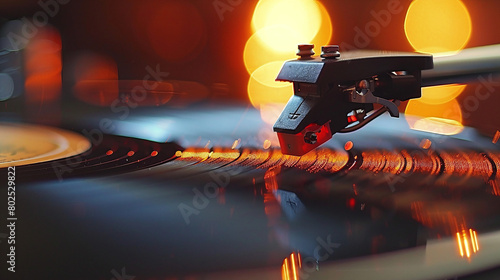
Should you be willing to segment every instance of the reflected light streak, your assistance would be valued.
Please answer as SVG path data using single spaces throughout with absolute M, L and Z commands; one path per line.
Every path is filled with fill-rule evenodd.
M 239 144 L 240 144 L 241 140 L 242 139 L 238 139 L 234 141 L 232 146 L 231 149 L 236 149 Z
M 479 251 L 479 245 L 477 236 L 477 232 L 476 231 L 472 231 L 473 235 L 473 237 L 475 245 L 477 251 Z
M 301 268 L 301 258 L 300 253 L 298 253 L 292 252 L 289 256 L 284 259 L 282 265 L 282 279 L 298 280 L 300 279 L 299 274 L 299 268 Z
M 470 254 L 469 245 L 467 238 L 468 237 L 464 235 L 463 237 L 463 241 L 466 253 L 467 258 L 470 258 Z
M 500 138 L 500 131 L 498 130 L 497 130 L 493 138 L 492 143 L 495 144 L 497 143 Z
M 460 234 L 459 232 L 456 233 L 457 237 L 457 241 L 459 249 L 460 255 L 463 257 L 464 256 L 464 252 L 461 239 Z
M 470 259 L 472 254 L 476 254 L 479 250 L 479 246 L 477 238 L 477 233 L 475 230 L 469 229 L 468 231 L 464 229 L 460 232 L 456 232 L 457 239 L 457 243 L 459 250 L 460 256 L 463 257 Z
M 441 118 L 433 117 L 428 117 L 415 121 L 411 127 L 411 128 L 415 130 L 433 133 L 444 135 L 454 135 L 458 134 L 463 131 L 464 127 L 459 121 Z
M 285 259 L 282 266 L 283 268 L 282 276 L 283 274 L 282 278 L 286 280 L 288 280 L 290 279 L 289 276 L 288 263 L 288 259 Z
M 473 229 L 469 229 L 469 231 L 471 238 L 471 243 L 473 248 L 473 252 L 476 252 L 477 251 L 476 242 L 474 240 L 474 236 L 475 236 L 472 230 Z
M 297 277 L 297 269 L 295 263 L 296 263 L 295 259 L 295 255 L 293 252 L 290 256 L 292 265 L 293 279 L 295 280 L 299 279 Z

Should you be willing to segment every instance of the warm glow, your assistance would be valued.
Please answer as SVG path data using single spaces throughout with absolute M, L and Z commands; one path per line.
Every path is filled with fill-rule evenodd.
M 430 53 L 435 56 L 450 55 L 457 53 L 465 47 L 470 38 L 472 29 L 471 20 L 466 6 L 459 0 L 444 0 L 440 1 L 428 0 L 414 0 L 410 5 L 407 12 L 404 26 L 406 37 L 414 49 L 419 52 Z M 455 84 L 423 88 L 421 98 L 417 102 L 410 101 L 405 113 L 425 118 L 421 121 L 413 122 L 407 118 L 410 128 L 448 135 L 459 133 L 462 129 L 462 116 L 460 108 L 454 99 L 463 92 L 466 86 Z M 433 118 L 432 122 L 429 118 Z
M 409 101 L 405 110 L 406 119 L 411 129 L 447 135 L 452 135 L 460 133 L 463 129 L 462 120 L 462 113 L 459 105 L 457 101 L 453 99 L 451 101 L 441 104 L 430 105 L 418 100 L 411 100 Z
M 477 251 L 476 244 L 475 239 L 474 241 L 474 236 L 475 236 L 473 231 L 471 230 L 473 229 L 469 229 L 469 231 L 471 238 L 471 242 L 473 250 L 473 252 L 476 252 Z
M 61 93 L 62 80 L 61 77 L 62 64 L 61 53 L 62 44 L 59 32 L 51 27 L 44 27 L 39 29 L 35 36 L 29 41 L 25 51 L 25 86 L 26 100 L 29 102 L 50 102 L 58 99 Z
M 262 109 L 263 106 L 269 104 L 285 104 L 293 94 L 293 87 L 291 83 L 277 82 L 274 80 L 278 73 L 282 63 L 280 62 L 273 62 L 264 65 L 257 69 L 250 77 L 247 89 L 250 101 L 255 108 Z
M 286 104 L 284 103 L 268 103 L 266 104 L 262 104 L 260 107 L 260 115 L 262 120 L 267 124 L 272 126 L 276 121 L 279 117 Z
M 263 65 L 259 67 L 259 68 L 252 72 L 251 78 L 263 85 L 274 88 L 288 87 L 292 84 L 285 82 L 280 82 L 275 80 L 284 62 L 279 61 L 275 61 Z
M 493 138 L 492 143 L 495 144 L 497 143 L 500 138 L 500 131 L 498 130 L 497 130 Z
M 464 245 L 467 258 L 470 258 L 470 253 L 468 240 L 466 236 L 464 235 L 463 237 L 463 241 Z
M 423 131 L 428 132 L 444 135 L 454 135 L 459 133 L 463 131 L 463 125 L 456 121 L 452 120 L 432 117 L 428 117 L 426 118 L 417 120 L 411 128 L 415 130 Z
M 476 231 L 472 231 L 471 236 L 471 238 L 472 236 L 475 244 L 476 251 L 479 251 L 479 247 L 477 235 Z
M 431 147 L 432 143 L 432 141 L 428 139 L 424 139 L 420 142 L 419 146 L 424 149 L 429 149 Z
M 263 104 L 274 103 L 278 103 L 285 104 L 290 98 L 293 94 L 293 87 L 291 83 L 280 83 L 276 82 L 277 85 L 272 87 L 261 83 L 252 75 L 249 80 L 247 88 L 250 101 L 255 108 L 260 108 Z M 272 80 L 276 76 L 269 73 Z M 268 72 L 265 68 L 261 72 Z M 258 72 L 259 70 L 255 71 Z
M 236 149 L 241 142 L 241 139 L 238 139 L 234 141 L 232 146 L 231 149 Z
M 296 253 L 292 252 L 289 257 L 285 258 L 282 264 L 282 279 L 298 280 L 299 278 L 299 273 L 298 271 L 301 266 L 301 260 L 300 253 Z
M 456 233 L 457 237 L 457 242 L 459 250 L 460 256 L 470 258 L 472 254 L 473 253 L 477 253 L 479 250 L 479 248 L 476 231 L 469 229 L 468 231 L 464 230 L 461 231 Z
M 256 69 L 265 64 L 270 62 L 277 61 L 281 65 L 284 61 L 296 58 L 297 45 L 300 43 L 311 43 L 315 45 L 315 49 L 316 55 L 320 53 L 321 46 L 329 43 L 332 35 L 332 27 L 329 15 L 325 7 L 319 2 L 307 0 L 294 0 L 294 2 L 304 2 L 301 4 L 306 4 L 313 7 L 312 11 L 319 9 L 319 14 L 306 16 L 303 10 L 300 18 L 307 19 L 314 17 L 321 20 L 321 26 L 307 31 L 306 36 L 301 36 L 301 31 L 297 31 L 294 26 L 298 22 L 303 22 L 292 17 L 293 22 L 289 24 L 285 21 L 278 24 L 271 24 L 254 29 L 254 33 L 248 40 L 245 46 L 244 53 L 244 60 L 245 66 L 249 74 L 253 73 Z M 267 7 L 276 1 L 270 1 L 264 6 Z M 306 21 L 305 27 L 311 23 Z M 276 14 L 280 11 L 274 11 Z M 288 5 L 291 9 L 293 6 Z M 261 1 L 257 8 L 259 8 Z
M 300 42 L 308 42 L 313 39 L 320 29 L 322 20 L 320 8 L 315 0 L 267 0 L 265 1 L 259 1 L 255 9 L 252 20 L 252 30 L 256 32 L 266 27 L 283 27 L 284 29 L 277 28 L 274 32 L 265 34 L 265 33 L 260 34 L 261 39 L 270 47 L 274 48 L 282 46 L 286 48 L 288 45 L 288 40 L 294 39 Z M 293 38 L 282 38 L 281 31 L 288 28 L 294 34 Z M 291 43 L 296 45 L 297 41 Z
M 263 148 L 267 150 L 268 149 L 270 148 L 272 143 L 271 142 L 271 141 L 266 139 L 263 144 Z
M 268 27 L 260 30 L 251 36 L 246 43 L 244 50 L 243 57 L 244 63 L 248 73 L 252 74 L 256 69 L 265 64 L 276 60 L 281 65 L 284 61 L 296 58 L 297 42 L 292 42 L 283 49 L 276 49 L 267 47 L 261 38 L 261 33 L 272 33 L 274 29 L 281 28 L 279 27 Z M 289 34 L 293 37 L 293 33 L 288 29 L 281 27 L 284 30 L 282 35 Z
M 69 77 L 73 79 L 75 84 L 73 90 L 75 97 L 90 104 L 104 106 L 112 104 L 112 102 L 119 98 L 119 93 L 118 70 L 116 63 L 112 58 L 100 55 L 88 53 L 84 53 L 77 56 L 73 63 L 73 74 Z
M 296 58 L 297 45 L 301 43 L 311 43 L 315 45 L 315 52 L 319 54 L 321 46 L 329 43 L 332 33 L 332 28 L 329 15 L 325 8 L 320 2 L 313 0 L 260 0 L 256 7 L 252 19 L 252 29 L 254 33 L 246 43 L 243 55 L 244 64 L 250 76 L 247 88 L 250 101 L 254 107 L 261 110 L 263 120 L 267 123 L 274 123 L 286 103 L 293 94 L 292 84 L 275 82 L 276 77 L 280 70 L 284 61 Z M 280 107 L 279 111 L 274 109 Z
M 454 99 L 462 93 L 466 87 L 466 85 L 450 84 L 452 85 L 443 85 L 439 86 L 427 87 L 422 88 L 422 96 L 419 100 L 424 103 L 431 104 L 442 104 L 450 101 Z
M 351 141 L 347 141 L 344 146 L 344 149 L 347 151 L 351 150 L 353 147 L 353 142 Z
M 206 28 L 206 24 L 198 9 L 188 1 L 165 1 L 155 5 L 144 5 L 144 10 L 140 13 L 143 17 L 138 20 L 148 22 L 147 29 L 140 32 L 146 32 L 152 49 L 157 55 L 170 62 L 179 62 L 194 59 L 203 49 L 206 43 L 207 32 Z
M 0 129 L 1 133 L 0 142 L 0 169 L 15 166 L 19 166 L 68 158 L 72 156 L 78 155 L 88 150 L 91 146 L 90 141 L 82 135 L 75 133 L 54 128 L 42 126 L 1 123 L 0 123 Z
M 295 280 L 299 279 L 297 277 L 297 269 L 296 265 L 295 256 L 293 252 L 290 256 L 290 258 L 292 265 L 293 279 Z
M 460 233 L 457 232 L 456 234 L 457 236 L 457 243 L 459 248 L 460 254 L 463 258 L 464 254 L 464 250 L 463 250 L 461 238 Z
M 410 43 L 416 51 L 435 54 L 438 53 L 445 53 L 452 54 L 463 49 L 469 40 L 472 29 L 471 18 L 465 5 L 459 0 L 416 0 L 411 3 L 406 15 L 404 26 L 406 35 Z
M 289 276 L 288 261 L 289 260 L 285 259 L 282 266 L 283 267 L 282 272 L 282 279 L 290 280 Z

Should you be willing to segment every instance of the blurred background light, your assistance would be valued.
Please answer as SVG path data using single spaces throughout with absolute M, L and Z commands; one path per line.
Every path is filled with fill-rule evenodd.
M 417 99 L 413 99 L 408 102 L 405 112 L 406 120 L 411 128 L 415 130 L 423 131 L 445 135 L 454 135 L 462 132 L 464 128 L 462 124 L 462 112 L 460 106 L 456 100 L 454 99 L 448 102 L 440 104 L 429 104 Z
M 426 87 L 422 88 L 422 96 L 420 101 L 427 104 L 442 104 L 450 101 L 454 99 L 462 93 L 466 87 L 466 85 L 452 84 L 448 85 L 436 86 L 430 87 Z
M 472 30 L 471 18 L 466 6 L 459 0 L 445 0 L 441 1 L 425 0 L 414 0 L 410 5 L 406 14 L 404 25 L 405 35 L 416 52 L 430 53 L 434 56 L 451 55 L 456 54 L 465 47 L 470 38 Z M 458 85 L 457 84 L 422 88 L 422 97 L 418 100 L 411 100 L 406 106 L 405 115 L 419 116 L 420 120 L 410 116 L 406 120 L 412 129 L 447 135 L 457 134 L 463 130 L 461 108 L 455 100 L 465 89 L 467 85 Z
M 466 6 L 459 0 L 415 0 L 410 5 L 407 12 L 404 26 L 406 35 L 410 43 L 416 51 L 434 54 L 443 53 L 455 53 L 464 48 L 470 38 L 472 29 L 471 19 Z
M 40 103 L 58 100 L 61 94 L 62 76 L 61 78 L 62 65 L 61 50 L 62 46 L 61 39 L 59 32 L 53 27 L 46 26 L 42 28 L 39 28 L 35 36 L 30 40 L 25 49 L 25 73 L 26 77 L 25 84 L 25 89 L 26 99 L 28 103 Z
M 332 26 L 329 14 L 323 4 L 318 1 L 312 0 L 262 0 L 257 3 L 254 11 L 251 24 L 253 35 L 248 39 L 244 49 L 243 58 L 246 70 L 250 75 L 247 88 L 249 100 L 253 106 L 261 111 L 261 116 L 265 122 L 272 125 L 279 116 L 286 103 L 293 94 L 293 88 L 291 83 L 284 83 L 276 82 L 275 79 L 284 61 L 296 58 L 297 45 L 303 43 L 310 43 L 315 45 L 315 52 L 319 55 L 321 46 L 329 43 L 332 36 Z
M 116 63 L 111 57 L 87 52 L 76 56 L 72 64 L 73 71 L 72 75 L 75 83 L 73 90 L 75 97 L 90 104 L 103 106 L 110 104 L 119 97 L 118 70 Z

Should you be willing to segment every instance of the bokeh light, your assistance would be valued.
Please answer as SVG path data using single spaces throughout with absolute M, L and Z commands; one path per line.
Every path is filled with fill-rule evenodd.
M 39 29 L 36 35 L 30 40 L 25 49 L 25 76 L 26 74 L 25 87 L 26 99 L 28 103 L 35 102 L 33 103 L 48 102 L 58 100 L 61 93 L 62 79 L 61 75 L 62 67 L 62 61 L 61 54 L 62 44 L 59 32 L 55 28 L 48 26 Z
M 465 89 L 467 85 L 452 84 L 450 85 L 443 85 L 439 86 L 427 87 L 422 88 L 422 96 L 420 99 L 421 102 L 428 104 L 442 104 L 450 101 L 454 99 L 462 93 Z
M 286 103 L 293 94 L 293 88 L 291 83 L 284 83 L 276 82 L 275 79 L 284 61 L 296 58 L 297 45 L 303 43 L 310 43 L 315 45 L 315 52 L 319 54 L 321 46 L 329 43 L 332 36 L 332 27 L 330 17 L 326 9 L 319 1 L 311 0 L 260 0 L 256 6 L 252 20 L 252 29 L 254 33 L 246 43 L 243 55 L 244 64 L 250 76 L 247 88 L 250 101 L 253 106 L 261 111 L 261 117 L 267 124 L 273 124 L 279 116 Z
M 406 120 L 412 129 L 422 131 L 446 135 L 452 135 L 457 134 L 463 131 L 462 118 L 462 114 L 461 109 L 457 101 L 454 99 L 448 102 L 440 104 L 432 104 L 425 103 L 420 100 L 413 99 L 409 101 L 405 112 L 406 116 Z
M 74 77 L 75 81 L 92 80 L 101 80 L 118 79 L 118 71 L 116 63 L 113 59 L 107 56 L 91 53 L 84 53 L 79 55 L 75 58 Z
M 75 82 L 73 90 L 75 97 L 90 104 L 103 106 L 111 104 L 114 100 L 118 99 L 119 93 L 118 70 L 116 63 L 112 58 L 97 54 L 85 53 L 77 56 L 74 61 L 73 69 L 73 78 Z
M 426 0 L 414 0 L 410 5 L 407 12 L 404 25 L 405 34 L 412 47 L 418 52 L 429 53 L 435 56 L 454 55 L 465 47 L 470 38 L 472 30 L 472 25 L 470 16 L 466 6 L 459 0 L 444 0 L 440 1 Z M 467 86 L 454 84 L 422 88 L 422 97 L 418 100 L 411 100 L 407 105 L 405 112 L 410 128 L 419 130 L 447 135 L 457 134 L 463 130 L 461 109 L 455 99 Z
M 261 29 L 252 35 L 248 40 L 245 46 L 243 58 L 246 69 L 249 74 L 252 74 L 256 69 L 265 64 L 274 61 L 281 62 L 292 59 L 296 57 L 295 53 L 297 48 L 297 42 L 301 40 L 286 40 L 291 42 L 283 48 L 276 48 L 268 47 L 264 41 L 260 38 L 267 36 L 260 33 L 274 33 L 276 29 L 282 31 L 279 37 L 283 37 L 296 38 L 292 30 L 282 26 L 275 27 L 273 26 L 270 27 L 266 27 Z M 278 72 L 274 73 L 276 77 Z
M 296 39 L 300 42 L 309 42 L 313 39 L 320 29 L 322 20 L 321 15 L 320 8 L 314 0 L 267 0 L 265 1 L 259 1 L 255 9 L 252 20 L 252 30 L 255 32 L 267 27 L 284 27 L 282 28 L 274 28 L 274 32 L 260 33 L 259 36 L 266 45 L 272 48 L 285 48 L 289 45 L 289 41 Z M 293 32 L 294 37 L 282 36 L 282 29 L 289 29 Z M 297 43 L 292 41 L 292 43 Z
M 411 3 L 406 15 L 404 28 L 408 40 L 416 51 L 434 54 L 443 53 L 455 53 L 464 48 L 470 38 L 472 29 L 471 18 L 465 5 L 459 0 L 416 0 Z

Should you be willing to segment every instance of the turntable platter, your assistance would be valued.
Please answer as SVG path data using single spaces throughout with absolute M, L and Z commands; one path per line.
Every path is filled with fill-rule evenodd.
M 11 166 L 18 166 L 49 161 L 69 157 L 85 152 L 90 148 L 91 144 L 85 137 L 69 131 L 48 127 L 23 124 L 16 124 L 0 123 L 0 128 L 3 137 L 0 138 L 0 168 Z

